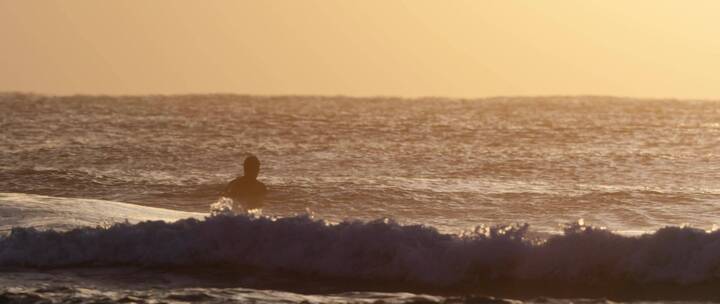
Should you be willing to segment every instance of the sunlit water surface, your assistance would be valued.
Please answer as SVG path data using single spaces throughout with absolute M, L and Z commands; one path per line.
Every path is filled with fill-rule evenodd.
M 642 100 L 601 97 L 539 97 L 466 100 L 426 98 L 420 99 L 327 97 L 260 97 L 223 95 L 122 97 L 86 96 L 51 97 L 31 95 L 0 94 L 0 190 L 4 203 L 5 233 L 15 225 L 56 228 L 75 223 L 44 221 L 27 222 L 29 211 L 8 206 L 32 201 L 36 204 L 69 204 L 61 198 L 99 199 L 188 212 L 205 213 L 229 180 L 242 173 L 242 159 L 251 152 L 262 160 L 260 180 L 271 190 L 262 213 L 282 217 L 308 213 L 331 222 L 391 218 L 400 223 L 429 225 L 445 233 L 456 233 L 482 225 L 528 223 L 533 234 L 560 233 L 563 225 L 583 219 L 586 224 L 634 235 L 664 227 L 686 225 L 710 230 L 720 219 L 720 103 L 710 101 Z M 79 224 L 98 219 L 85 211 Z M 141 220 L 140 211 L 131 210 L 128 216 Z M 26 197 L 21 194 L 38 194 L 44 197 Z M 113 204 L 112 210 L 126 210 Z

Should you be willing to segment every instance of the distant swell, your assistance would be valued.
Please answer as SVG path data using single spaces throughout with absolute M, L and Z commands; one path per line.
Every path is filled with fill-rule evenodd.
M 707 232 L 691 228 L 669 227 L 638 237 L 626 237 L 603 230 L 576 225 L 567 229 L 564 234 L 539 243 L 525 239 L 527 226 L 500 227 L 482 230 L 468 235 L 448 235 L 424 226 L 405 226 L 386 220 L 330 224 L 303 216 L 278 219 L 218 216 L 203 220 L 187 219 L 173 223 L 145 222 L 136 225 L 118 224 L 108 228 L 83 228 L 66 232 L 38 231 L 31 228 L 17 228 L 0 240 L 0 265 L 7 268 L 113 267 L 117 266 L 190 268 L 195 267 L 242 269 L 249 267 L 266 271 L 292 273 L 301 277 L 332 278 L 353 282 L 371 281 L 426 288 L 432 290 L 528 290 L 538 287 L 547 292 L 594 295 L 592 290 L 626 288 L 625 292 L 631 293 L 646 286 L 665 286 L 669 290 L 688 290 L 720 285 L 720 232 Z M 663 289 L 654 290 L 653 296 L 663 296 Z

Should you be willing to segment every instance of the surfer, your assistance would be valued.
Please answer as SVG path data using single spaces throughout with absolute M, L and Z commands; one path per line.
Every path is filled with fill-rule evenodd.
M 257 209 L 262 207 L 262 202 L 267 191 L 266 186 L 261 182 L 257 180 L 260 168 L 260 162 L 258 158 L 252 155 L 245 158 L 243 166 L 244 168 L 244 175 L 236 178 L 230 182 L 222 194 L 222 196 L 232 198 L 236 203 L 240 203 L 246 210 Z

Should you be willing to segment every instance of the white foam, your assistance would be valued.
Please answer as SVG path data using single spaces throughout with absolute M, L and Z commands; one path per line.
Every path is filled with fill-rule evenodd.
M 461 235 L 441 233 L 431 227 L 416 225 L 402 225 L 390 220 L 330 223 L 307 216 L 279 218 L 246 215 L 205 217 L 205 214 L 173 211 L 98 200 L 68 199 L 32 195 L 0 194 L 0 212 L 3 230 L 13 226 L 31 228 L 13 228 L 8 236 L 0 237 L 0 267 L 38 267 L 42 268 L 115 266 L 164 267 L 221 267 L 225 269 L 249 267 L 270 271 L 286 271 L 299 275 L 329 277 L 347 280 L 419 283 L 442 287 L 480 282 L 553 282 L 559 286 L 585 281 L 589 284 L 674 284 L 678 286 L 720 282 L 720 231 L 708 231 L 686 227 L 666 227 L 654 232 L 637 236 L 625 236 L 607 230 L 587 227 L 578 222 L 567 227 L 563 233 L 539 242 L 527 239 L 529 225 L 486 227 Z M 39 231 L 31 227 L 48 228 L 78 226 L 95 226 L 109 222 L 122 222 L 109 227 L 85 227 L 65 232 Z
M 203 218 L 207 214 L 170 210 L 104 200 L 56 197 L 18 193 L 0 193 L 0 234 L 6 233 L 14 227 L 33 227 L 39 229 L 49 229 L 64 230 L 87 226 L 106 226 L 120 222 L 137 223 L 143 221 L 153 220 L 174 221 L 185 218 Z

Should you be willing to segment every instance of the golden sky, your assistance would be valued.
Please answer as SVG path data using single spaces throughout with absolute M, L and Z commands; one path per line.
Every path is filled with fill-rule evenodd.
M 628 0 L 467 1 L 453 0 L 423 1 L 361 0 L 357 1 L 267 0 L 248 1 L 232 0 L 131 0 L 121 1 L 77 0 L 0 0 L 0 91 L 26 91 L 57 94 L 239 93 L 258 94 L 316 94 L 478 97 L 504 95 L 596 94 L 645 97 L 720 98 L 720 0 L 673 1 L 653 0 Z

